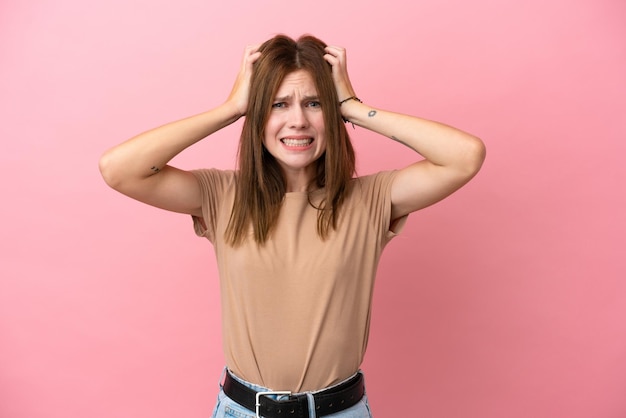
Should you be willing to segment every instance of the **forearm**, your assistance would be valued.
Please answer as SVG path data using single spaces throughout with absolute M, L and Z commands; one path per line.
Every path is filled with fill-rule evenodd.
M 114 187 L 120 182 L 140 180 L 151 176 L 159 172 L 174 157 L 185 149 L 222 128 L 234 122 L 242 115 L 227 101 L 225 104 L 206 112 L 164 125 L 138 135 L 108 150 L 102 157 L 100 161 L 100 169 L 106 182 Z
M 433 164 L 440 166 L 445 166 L 471 172 L 477 171 L 480 167 L 484 158 L 484 146 L 481 140 L 472 135 L 450 126 L 440 123 L 416 117 L 392 112 L 374 108 L 354 100 L 349 100 L 342 105 L 342 112 L 345 118 L 354 124 L 373 131 L 397 141 L 409 147 Z

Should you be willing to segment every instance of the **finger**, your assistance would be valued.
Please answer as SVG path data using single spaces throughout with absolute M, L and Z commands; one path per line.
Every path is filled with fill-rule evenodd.
M 333 46 L 329 46 L 325 48 L 326 53 L 331 55 L 335 57 L 341 61 L 345 61 L 346 59 L 346 51 L 344 48 L 340 47 Z
M 256 52 L 260 48 L 261 44 L 250 44 L 245 47 L 245 51 L 248 53 L 252 53 Z
M 342 46 L 329 45 L 324 49 L 328 52 L 332 52 L 336 54 L 346 53 L 345 52 L 345 48 L 341 47 Z
M 250 58 L 250 57 L 259 52 L 258 49 L 260 48 L 260 44 L 255 44 L 253 45 L 247 45 L 244 50 L 243 59 L 244 62 Z
M 331 64 L 333 66 L 337 65 L 339 62 L 338 58 L 328 53 L 323 56 L 325 60 Z
M 248 61 L 252 64 L 257 61 L 260 56 L 261 56 L 261 52 L 259 51 L 257 51 L 253 53 L 248 57 Z
M 259 50 L 260 44 L 256 45 L 250 45 L 246 46 L 243 57 L 241 65 L 242 65 L 242 69 L 252 65 L 259 58 L 261 54 Z

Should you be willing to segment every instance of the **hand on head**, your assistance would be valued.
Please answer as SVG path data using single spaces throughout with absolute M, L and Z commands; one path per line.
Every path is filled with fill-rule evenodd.
M 347 60 L 345 48 L 334 46 L 327 46 L 325 49 L 326 53 L 324 59 L 331 64 L 333 79 L 336 89 L 339 102 L 351 96 L 355 96 L 355 92 L 349 79 L 347 68 Z
M 253 67 L 254 62 L 261 56 L 261 52 L 258 51 L 260 45 L 250 45 L 245 48 L 240 69 L 235 81 L 235 82 L 227 101 L 232 103 L 236 108 L 241 116 L 245 115 L 248 103 L 250 90 L 250 85 Z
M 245 48 L 239 72 L 227 101 L 233 104 L 241 116 L 245 115 L 248 104 L 251 78 L 253 70 L 253 64 L 258 60 L 261 55 L 259 49 L 261 45 L 258 44 L 254 45 L 250 45 Z M 348 75 L 346 53 L 346 49 L 338 46 L 327 46 L 325 49 L 325 54 L 323 58 L 331 65 L 333 78 L 339 102 L 356 94 L 352 86 Z

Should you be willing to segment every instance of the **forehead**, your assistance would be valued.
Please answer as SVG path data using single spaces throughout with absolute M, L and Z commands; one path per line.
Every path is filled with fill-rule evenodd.
M 317 95 L 317 91 L 315 84 L 311 75 L 308 71 L 300 69 L 287 74 L 279 86 L 277 91 L 276 96 L 283 96 L 290 95 L 295 91 L 308 96 L 313 95 Z

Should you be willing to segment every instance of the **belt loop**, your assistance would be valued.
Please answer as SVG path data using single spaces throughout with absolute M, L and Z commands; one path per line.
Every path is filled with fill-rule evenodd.
M 224 367 L 220 376 L 218 383 L 220 387 L 220 389 L 223 389 L 223 383 L 225 375 L 227 370 L 227 366 L 224 366 Z
M 308 409 L 309 413 L 308 414 L 309 418 L 316 418 L 316 406 L 314 397 L 313 393 L 309 392 L 306 392 L 306 394 L 308 402 Z

